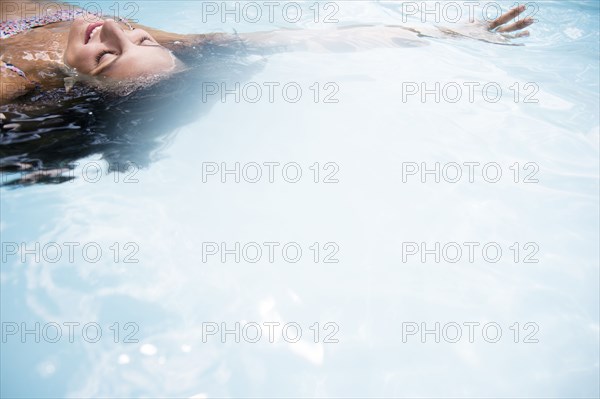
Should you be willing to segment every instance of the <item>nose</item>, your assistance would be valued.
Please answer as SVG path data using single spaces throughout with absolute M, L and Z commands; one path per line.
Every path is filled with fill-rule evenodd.
M 132 42 L 128 38 L 127 34 L 123 30 L 115 21 L 108 19 L 103 25 L 100 33 L 100 37 L 101 41 L 110 47 L 116 47 L 121 49 L 121 51 L 128 46 L 132 45 Z

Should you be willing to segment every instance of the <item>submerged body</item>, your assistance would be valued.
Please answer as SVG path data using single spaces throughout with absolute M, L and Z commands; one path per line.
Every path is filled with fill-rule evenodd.
M 525 11 L 525 6 L 519 6 L 489 24 L 474 24 L 461 30 L 431 29 L 427 31 L 398 26 L 347 27 L 325 31 L 289 30 L 233 35 L 218 33 L 185 35 L 166 32 L 136 24 L 123 23 L 76 11 L 65 17 L 65 21 L 53 22 L 20 32 L 11 32 L 10 37 L 1 40 L 2 81 L 1 104 L 7 103 L 36 89 L 45 90 L 65 87 L 65 79 L 75 74 L 79 78 L 88 77 L 88 83 L 117 82 L 148 76 L 166 76 L 186 67 L 172 52 L 187 50 L 202 53 L 204 46 L 227 46 L 241 41 L 248 50 L 262 54 L 298 50 L 324 52 L 352 51 L 380 47 L 410 47 L 426 45 L 425 36 L 439 37 L 464 36 L 497 43 L 506 43 L 507 39 L 499 34 L 520 30 L 534 22 L 527 18 L 510 25 L 504 25 Z M 32 2 L 21 1 L 19 6 L 24 7 Z M 9 16 L 3 13 L 1 21 L 7 21 Z M 516 36 L 525 36 L 529 32 L 522 32 Z

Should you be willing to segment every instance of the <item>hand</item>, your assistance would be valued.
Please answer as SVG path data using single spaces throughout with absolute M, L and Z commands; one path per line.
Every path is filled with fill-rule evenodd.
M 507 35 L 504 33 L 519 31 L 531 25 L 535 22 L 533 18 L 528 17 L 508 25 L 506 24 L 516 18 L 526 10 L 526 5 L 521 5 L 514 8 L 488 24 L 488 30 L 503 34 L 505 36 L 514 38 L 530 36 L 530 31 L 525 31 L 519 32 L 513 35 Z
M 516 45 L 511 43 L 510 39 L 530 36 L 528 31 L 522 31 L 512 35 L 511 32 L 519 31 L 533 24 L 535 21 L 529 17 L 507 25 L 507 23 L 516 18 L 526 10 L 526 6 L 522 5 L 512 9 L 498 18 L 491 22 L 475 21 L 451 29 L 447 27 L 439 27 L 437 28 L 445 34 L 455 36 L 462 36 L 491 43 L 509 45 Z

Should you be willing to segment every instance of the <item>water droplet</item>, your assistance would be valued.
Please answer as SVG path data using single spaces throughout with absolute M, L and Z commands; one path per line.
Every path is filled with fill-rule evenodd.
M 140 347 L 140 353 L 147 356 L 152 356 L 156 354 L 157 353 L 157 349 L 154 345 L 150 344 L 145 344 Z
M 118 358 L 118 364 L 122 364 L 122 365 L 131 363 L 130 362 L 130 357 L 126 354 L 120 354 Z
M 180 348 L 182 352 L 187 353 L 191 352 L 191 346 L 186 344 L 182 344 Z

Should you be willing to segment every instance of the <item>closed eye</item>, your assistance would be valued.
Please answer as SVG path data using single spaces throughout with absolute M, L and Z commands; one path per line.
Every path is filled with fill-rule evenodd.
M 110 51 L 104 50 L 97 55 L 96 60 L 96 65 L 99 65 L 103 56 L 107 54 L 112 54 Z M 155 43 L 154 42 L 150 36 L 144 36 L 138 41 L 138 45 L 142 45 L 144 42 L 149 41 L 153 43 Z
M 139 40 L 138 45 L 142 45 L 145 41 L 150 41 L 154 43 L 154 42 L 150 36 L 144 36 Z
M 96 65 L 99 65 L 101 60 L 103 56 L 107 54 L 111 54 L 111 52 L 106 50 L 98 54 L 96 58 Z

